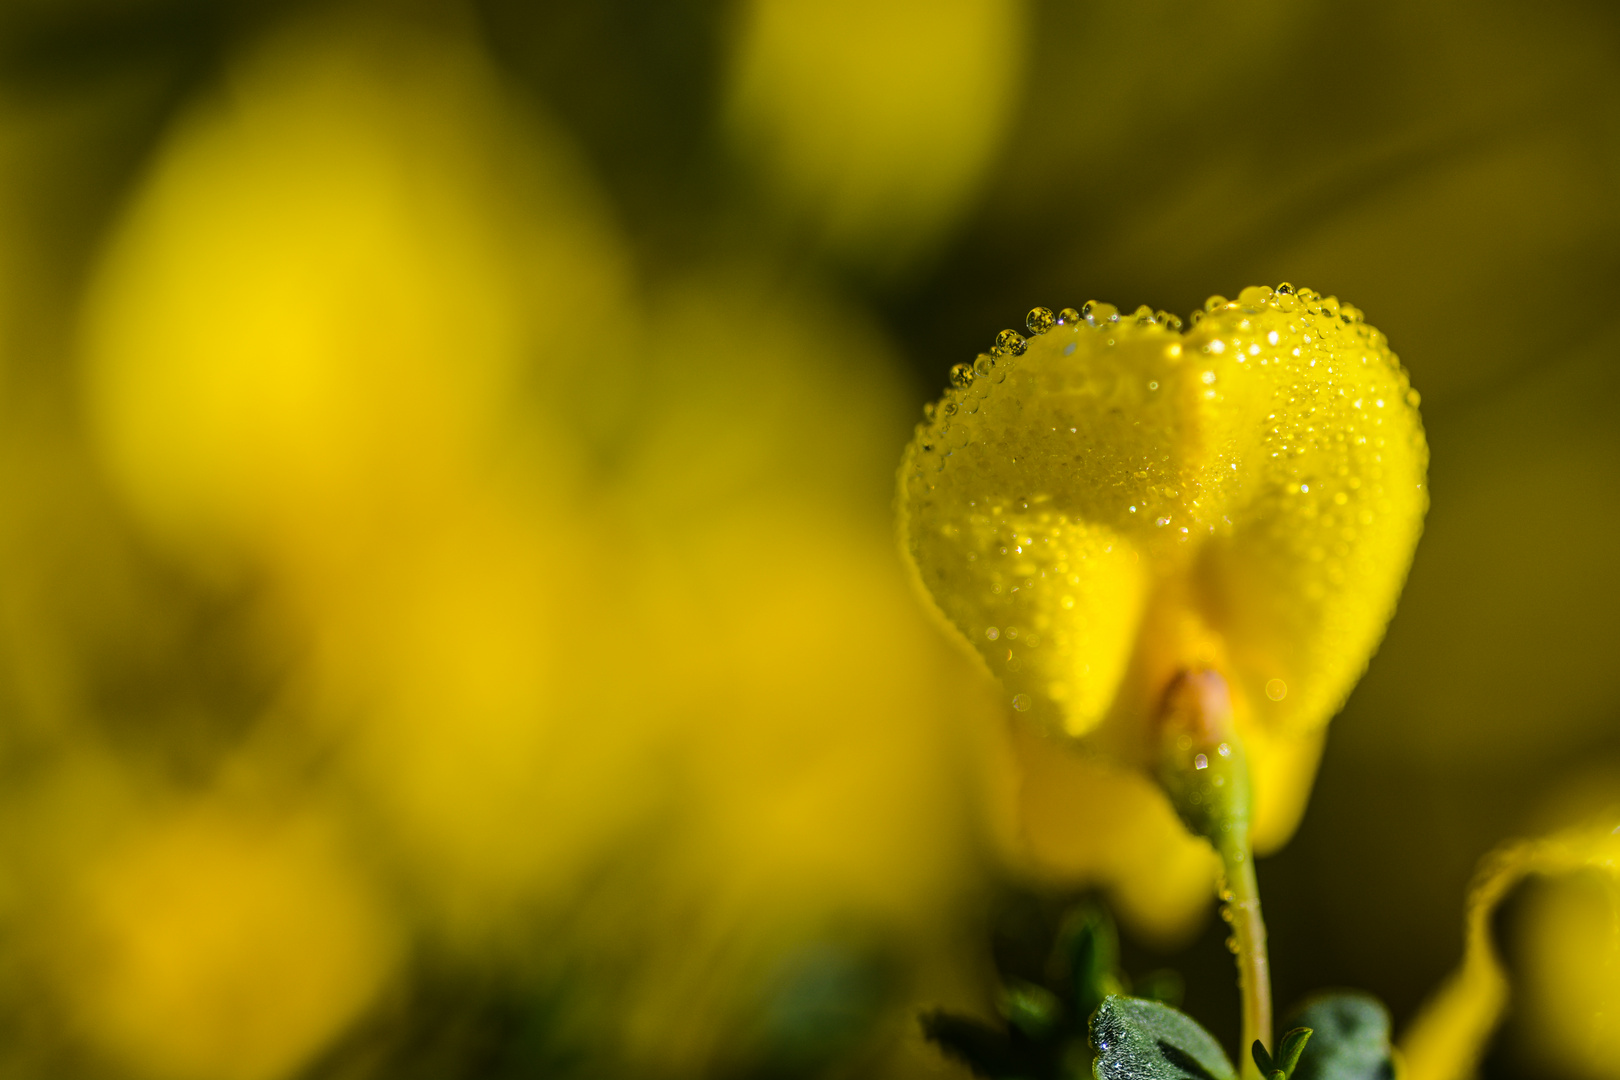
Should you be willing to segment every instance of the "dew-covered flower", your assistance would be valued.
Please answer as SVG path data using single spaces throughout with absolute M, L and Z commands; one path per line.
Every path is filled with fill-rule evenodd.
M 1039 308 L 1029 316 L 1030 338 L 1004 330 L 992 351 L 955 370 L 952 389 L 931 409 L 905 454 L 900 476 L 901 542 L 929 596 L 1002 682 L 1009 707 L 1120 762 L 1147 767 L 1157 750 L 1151 720 L 1174 673 L 1193 667 L 1215 668 L 1231 685 L 1237 726 L 1255 773 L 1256 843 L 1271 848 L 1287 837 L 1302 810 L 1326 722 L 1340 707 L 1383 633 L 1406 574 L 1426 509 L 1426 448 L 1414 390 L 1383 336 L 1351 306 L 1285 285 L 1245 289 L 1234 302 L 1214 296 L 1183 331 L 1180 319 L 1144 308 L 1128 315 L 1100 302 L 1057 314 Z

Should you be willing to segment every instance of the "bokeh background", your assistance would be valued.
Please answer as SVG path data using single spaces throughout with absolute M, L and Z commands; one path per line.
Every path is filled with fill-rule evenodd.
M 1620 802 L 1620 336 L 1620 12 L 1597 0 L 1367 0 L 1351 5 L 1062 0 L 392 0 L 8 0 L 0 30 L 0 1076 L 236 1080 L 561 1076 L 965 1076 L 921 1039 L 916 1014 L 930 1005 L 993 1017 L 992 924 L 1096 888 L 1118 909 L 1129 965 L 1180 969 L 1191 1010 L 1231 1043 L 1237 1010 L 1203 859 L 1131 776 L 1099 774 L 1054 795 L 1052 765 L 909 590 L 891 536 L 892 471 L 924 400 L 1030 307 L 1102 300 L 1188 312 L 1210 295 L 1286 280 L 1355 302 L 1389 338 L 1421 391 L 1433 458 L 1429 526 L 1386 643 L 1333 729 L 1300 832 L 1261 865 L 1280 1001 L 1335 984 L 1375 991 L 1404 1025 L 1460 954 L 1462 899 L 1476 860 L 1501 840 L 1557 828 Z M 1489 1077 L 1620 1077 L 1620 965 L 1605 885 L 1580 878 L 1521 889 L 1498 918 L 1517 996 L 1485 1065 Z

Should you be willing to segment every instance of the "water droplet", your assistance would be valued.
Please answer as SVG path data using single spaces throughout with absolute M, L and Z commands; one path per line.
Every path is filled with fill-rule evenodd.
M 1037 335 L 1042 334 L 1051 329 L 1056 323 L 1056 318 L 1050 309 L 1043 307 L 1034 307 L 1026 316 L 1026 327 L 1031 335 Z
M 1133 314 L 1138 325 L 1152 325 L 1155 321 L 1153 310 L 1147 305 L 1143 304 L 1138 307 Z
M 1148 390 L 1155 391 L 1159 389 L 1159 383 L 1156 381 L 1150 381 L 1147 385 Z
M 1289 295 L 1294 294 L 1295 290 L 1293 286 L 1287 282 L 1282 282 L 1276 288 L 1276 293 L 1280 295 Z
M 997 640 L 1000 636 L 1000 632 L 998 628 L 994 626 L 986 627 L 985 634 L 986 638 L 991 641 Z
M 1057 313 L 1056 320 L 1059 325 L 1072 325 L 1079 322 L 1082 317 L 1080 312 L 1074 308 L 1070 307 L 1065 307 Z
M 1089 324 L 1096 325 L 1118 321 L 1119 317 L 1118 309 L 1114 305 L 1098 301 L 1088 301 L 1081 307 L 1081 315 Z
M 935 417 L 937 407 L 937 403 L 933 402 L 929 402 L 924 405 L 923 409 L 924 415 L 926 420 L 931 422 Z
M 976 359 L 973 366 L 973 370 L 976 377 L 983 377 L 989 375 L 994 366 L 994 358 L 987 353 L 981 353 Z
M 1227 743 L 1223 742 L 1218 745 L 1217 750 L 1218 755 L 1223 758 L 1230 758 L 1232 751 L 1232 747 Z
M 1226 940 L 1225 944 L 1229 951 L 1235 955 L 1240 952 L 1240 946 L 1236 936 L 1229 936 Z
M 1414 389 L 1409 389 L 1405 395 L 1405 399 L 1408 404 L 1415 408 L 1419 406 L 1421 401 L 1421 397 L 1418 391 Z
M 964 363 L 958 363 L 951 368 L 949 373 L 951 385 L 958 388 L 964 388 L 972 384 L 975 372 L 972 366 Z
M 1201 753 L 1196 755 L 1193 762 L 1195 770 L 1203 770 L 1207 769 L 1209 764 L 1207 755 Z
M 1074 597 L 1065 595 L 1060 599 L 1060 606 L 1065 610 L 1072 610 L 1075 605 Z
M 1179 332 L 1183 327 L 1183 323 L 1180 317 L 1167 311 L 1161 310 L 1155 313 L 1156 321 L 1165 326 L 1172 331 Z
M 1013 696 L 1011 703 L 1014 709 L 1021 712 L 1028 710 L 1031 704 L 1031 699 L 1029 695 L 1020 693 Z
M 1267 697 L 1274 702 L 1283 700 L 1287 696 L 1288 688 L 1284 681 L 1273 678 L 1266 683 L 1265 690 Z
M 1204 305 L 1205 312 L 1213 312 L 1225 306 L 1228 302 L 1226 298 L 1218 293 L 1207 298 Z
M 995 340 L 995 344 L 991 353 L 996 356 L 1012 355 L 1016 356 L 1022 354 L 1027 346 L 1025 337 L 1010 329 L 1000 331 Z

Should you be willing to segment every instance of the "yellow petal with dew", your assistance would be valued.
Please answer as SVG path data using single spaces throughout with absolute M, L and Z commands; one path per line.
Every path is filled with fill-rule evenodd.
M 1273 847 L 1293 829 L 1304 795 L 1268 778 L 1267 743 L 1295 766 L 1313 767 L 1321 731 L 1363 670 L 1395 605 L 1426 511 L 1426 445 L 1408 377 L 1382 335 L 1336 299 L 1286 287 L 1246 289 L 1235 302 L 1214 297 L 1184 331 L 1175 317 L 1094 303 L 1065 319 L 1032 313 L 1030 338 L 1004 331 L 993 351 L 964 366 L 905 452 L 900 479 L 901 541 L 927 593 L 1002 682 L 1009 705 L 1051 728 L 1088 739 L 1114 759 L 1143 767 L 1152 753 L 1149 721 L 1170 678 L 1183 667 L 1211 666 L 1231 683 L 1239 732 L 1257 751 L 1257 843 Z

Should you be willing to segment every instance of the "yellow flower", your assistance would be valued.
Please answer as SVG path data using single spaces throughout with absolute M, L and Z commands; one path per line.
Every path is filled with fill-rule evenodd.
M 1615 1055 L 1620 1033 L 1612 1017 L 1619 1000 L 1613 968 L 1620 956 L 1620 936 L 1613 918 L 1620 902 L 1620 830 L 1610 818 L 1533 840 L 1504 844 L 1482 863 L 1467 903 L 1463 962 L 1432 998 L 1400 1042 L 1410 1080 L 1466 1080 L 1476 1074 L 1488 1041 L 1509 1001 L 1509 982 L 1492 937 L 1492 920 L 1500 903 L 1521 883 L 1534 875 L 1561 879 L 1584 874 L 1604 892 L 1600 911 L 1586 909 L 1566 891 L 1543 897 L 1531 925 L 1528 1018 L 1535 1023 L 1537 1059 L 1573 1076 L 1615 1077 Z
M 900 477 L 901 541 L 929 595 L 1002 683 L 1011 707 L 1126 764 L 1148 768 L 1157 750 L 1150 721 L 1173 674 L 1189 667 L 1217 668 L 1231 684 L 1238 729 L 1255 771 L 1255 842 L 1262 849 L 1282 843 L 1301 813 L 1326 722 L 1342 703 L 1381 637 L 1407 570 L 1426 507 L 1426 450 L 1414 390 L 1383 336 L 1337 300 L 1285 287 L 1247 289 L 1233 303 L 1214 297 L 1183 334 L 1178 319 L 1143 308 L 1125 317 L 1105 303 L 1055 317 L 1041 308 L 1031 314 L 1032 340 L 1004 331 L 994 352 L 956 370 L 955 383 L 906 450 Z
M 752 0 L 739 6 L 726 71 L 724 126 L 734 153 L 749 167 L 774 213 L 834 255 L 883 271 L 896 270 L 937 246 L 945 230 L 967 209 L 995 162 L 1020 96 L 1029 12 L 1023 0 Z
M 230 62 L 224 88 L 181 116 L 97 261 L 83 309 L 82 402 L 108 488 L 150 547 L 223 595 L 251 580 L 255 612 L 290 657 L 242 757 L 276 776 L 287 757 L 325 762 L 318 782 L 407 901 L 404 932 L 481 965 L 494 953 L 530 978 L 577 963 L 598 971 L 572 1005 L 600 1039 L 646 1069 L 707 1075 L 762 1051 L 731 1033 L 769 1025 L 773 1000 L 815 975 L 819 948 L 860 967 L 875 950 L 929 964 L 937 987 L 971 985 L 948 943 L 980 866 L 967 760 L 990 706 L 912 598 L 892 556 L 886 470 L 907 423 L 893 350 L 876 327 L 805 280 L 781 281 L 752 261 L 631 278 L 628 256 L 559 133 L 529 111 L 453 25 L 434 36 L 376 16 L 298 20 Z M 160 1005 L 177 1014 L 225 980 L 191 955 L 182 925 L 135 934 L 139 910 L 88 906 L 67 918 L 69 936 L 109 924 L 152 955 L 173 939 L 178 973 Z M 139 1000 L 168 974 L 137 965 L 74 1007 L 107 1056 L 134 1067 L 161 1054 L 131 1035 L 152 1012 L 106 1004 L 126 989 Z M 326 930 L 261 918 L 253 894 L 220 890 L 220 917 L 199 940 L 235 961 Z M 325 1020 L 243 1046 L 235 1075 L 278 1075 L 330 1041 L 359 1006 Z M 179 903 L 206 889 L 214 846 L 198 844 L 196 886 L 166 851 L 112 881 L 156 882 Z M 213 1013 L 196 1016 L 170 1056 L 206 1072 L 231 1034 Z M 910 1032 L 915 1008 L 896 997 L 860 1021 Z M 737 335 L 737 312 L 773 312 L 766 335 Z M 280 794 L 293 807 L 308 798 L 301 773 Z M 225 868 L 252 883 L 282 871 Z
M 399 965 L 401 943 L 391 907 L 379 897 L 320 815 L 277 813 L 255 816 L 209 800 L 178 814 L 156 815 L 81 868 L 47 938 L 58 948 L 57 990 L 75 1027 L 100 1053 L 133 1066 L 141 1074 L 183 1080 L 269 1080 L 288 1075 L 361 1014 L 380 994 Z

